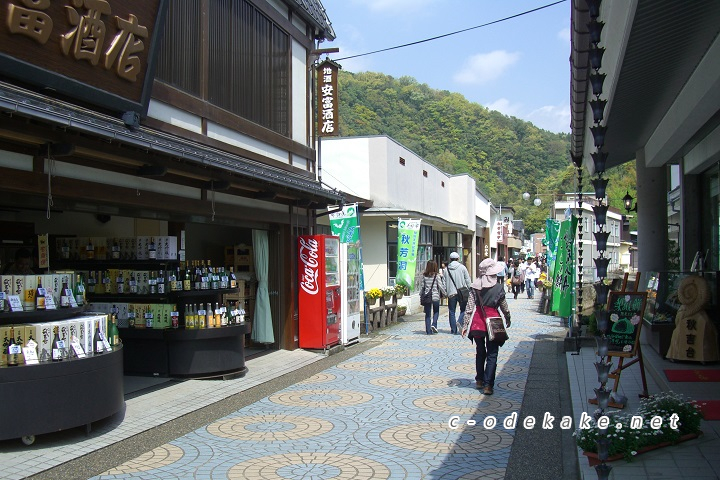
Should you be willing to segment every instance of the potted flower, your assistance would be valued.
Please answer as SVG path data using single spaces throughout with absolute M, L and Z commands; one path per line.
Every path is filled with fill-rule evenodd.
M 365 294 L 367 301 L 369 305 L 374 305 L 377 301 L 379 298 L 383 296 L 383 291 L 378 288 L 370 288 L 372 289 L 368 290 Z
M 385 301 L 390 301 L 395 293 L 395 287 L 391 286 L 387 286 L 382 288 L 382 294 Z
M 397 308 L 397 316 L 400 317 L 405 315 L 407 311 L 407 306 L 405 305 L 399 305 Z
M 397 298 L 398 299 L 402 298 L 406 293 L 407 289 L 406 285 L 402 284 L 396 284 L 395 287 L 395 292 L 394 292 Z
M 648 451 L 695 438 L 702 434 L 700 423 L 703 417 L 700 407 L 697 403 L 688 401 L 682 395 L 671 392 L 664 392 L 641 400 L 641 404 L 636 414 L 616 412 L 605 413 L 610 420 L 606 435 L 609 440 L 607 462 L 624 458 L 630 462 L 634 456 Z M 600 433 L 596 419 L 591 419 L 589 428 L 577 428 L 574 434 L 577 444 L 583 451 L 591 466 L 601 463 L 598 454 L 597 440 Z M 633 423 L 633 418 L 637 422 L 641 419 L 640 423 Z

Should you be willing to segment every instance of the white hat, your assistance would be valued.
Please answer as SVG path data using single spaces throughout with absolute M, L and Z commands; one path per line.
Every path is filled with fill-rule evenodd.
M 456 252 L 451 252 L 450 255 L 450 259 L 459 259 L 459 254 Z

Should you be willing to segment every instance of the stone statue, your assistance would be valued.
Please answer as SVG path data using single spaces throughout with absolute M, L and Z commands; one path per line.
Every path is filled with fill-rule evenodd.
M 705 278 L 695 275 L 690 275 L 681 280 L 678 290 L 678 299 L 682 305 L 680 307 L 675 318 L 675 326 L 666 358 L 673 360 L 678 360 L 702 362 L 711 362 L 720 360 L 717 330 L 705 311 L 705 307 L 711 298 L 709 284 Z

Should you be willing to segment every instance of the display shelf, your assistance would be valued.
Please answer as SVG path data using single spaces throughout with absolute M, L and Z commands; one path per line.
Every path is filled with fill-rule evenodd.
M 91 423 L 110 416 L 120 411 L 124 406 L 123 377 L 123 348 L 121 346 L 103 354 L 57 362 L 47 362 L 34 365 L 23 365 L 12 367 L 0 367 L 0 396 L 3 400 L 3 407 L 0 411 L 0 440 L 20 438 L 24 441 L 37 435 L 82 426 L 89 432 Z
M 15 312 L 10 312 L 0 313 L 0 325 L 5 325 L 31 323 L 52 322 L 69 318 L 79 315 L 85 310 L 86 306 L 81 307 L 61 308 L 51 310 Z
M 119 333 L 126 351 L 124 365 L 126 374 L 184 377 L 211 377 L 244 374 L 245 370 L 244 351 L 244 336 L 249 330 L 249 323 L 214 328 L 194 329 L 152 329 L 122 328 Z
M 123 267 L 123 269 L 144 270 L 144 269 L 153 270 L 148 267 L 165 266 L 179 266 L 180 262 L 177 260 L 125 260 L 119 259 L 117 260 L 55 260 L 52 264 L 52 269 L 72 269 L 85 271 L 86 270 L 95 270 L 118 269 L 118 267 Z

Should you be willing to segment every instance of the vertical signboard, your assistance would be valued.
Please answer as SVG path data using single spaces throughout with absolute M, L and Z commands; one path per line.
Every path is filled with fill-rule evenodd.
M 575 259 L 575 234 L 577 226 L 577 217 L 572 216 L 571 219 L 565 220 L 561 223 L 557 241 L 558 249 L 553 276 L 552 311 L 558 311 L 557 316 L 566 317 L 572 313 L 573 299 L 573 292 L 575 285 L 574 265 Z
M 355 245 L 357 249 L 359 265 L 360 265 L 360 273 L 359 286 L 362 291 L 364 288 L 364 277 L 362 265 L 362 253 L 357 203 L 349 205 L 345 205 L 339 210 L 330 214 L 329 216 L 331 232 L 334 235 L 339 237 L 341 243 L 346 243 Z
M 317 88 L 318 110 L 318 136 L 335 136 L 339 135 L 338 126 L 339 115 L 338 100 L 338 73 L 340 66 L 336 63 L 328 59 L 325 60 L 317 66 Z
M 407 285 L 411 291 L 414 287 L 414 283 L 418 249 L 419 243 L 419 236 L 421 220 L 406 219 L 398 218 L 398 242 L 396 283 Z

